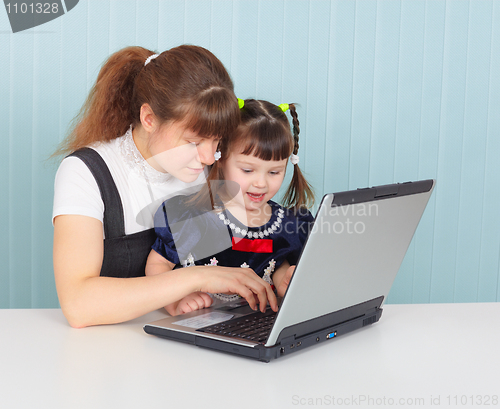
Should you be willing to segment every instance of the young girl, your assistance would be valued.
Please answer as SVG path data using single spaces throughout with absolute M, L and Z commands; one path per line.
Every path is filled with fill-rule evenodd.
M 56 175 L 53 216 L 54 232 L 54 272 L 60 305 L 70 324 L 76 327 L 125 321 L 162 307 L 196 291 L 235 292 L 248 299 L 253 308 L 257 307 L 256 298 L 264 310 L 267 300 L 277 310 L 276 299 L 269 285 L 244 269 L 196 267 L 187 272 L 170 272 L 145 278 L 145 263 L 155 238 L 153 216 L 159 203 L 180 191 L 204 181 L 204 167 L 213 163 L 217 143 L 230 139 L 241 119 L 231 79 L 222 64 L 212 53 L 200 47 L 183 45 L 156 55 L 142 47 L 128 47 L 113 54 L 103 66 L 71 133 L 57 153 L 61 154 L 74 153 L 63 160 Z
M 155 275 L 174 268 L 203 265 L 216 266 L 245 267 L 251 269 L 269 283 L 275 285 L 279 296 L 284 295 L 301 249 L 308 234 L 313 217 L 307 209 L 313 202 L 313 194 L 298 165 L 298 147 L 299 125 L 295 106 L 286 104 L 278 106 L 265 101 L 251 100 L 241 101 L 241 122 L 234 137 L 220 142 L 220 159 L 213 165 L 208 180 L 210 188 L 195 195 L 178 196 L 164 202 L 155 216 L 155 229 L 157 236 L 146 267 L 146 275 Z M 211 306 L 213 297 L 224 301 L 233 300 L 238 295 L 226 294 L 208 294 L 201 292 L 195 292 L 165 307 L 172 316 Z M 281 187 L 289 157 L 294 166 L 294 174 L 284 198 L 284 208 L 271 200 Z M 293 135 L 284 111 L 289 108 L 293 121 Z

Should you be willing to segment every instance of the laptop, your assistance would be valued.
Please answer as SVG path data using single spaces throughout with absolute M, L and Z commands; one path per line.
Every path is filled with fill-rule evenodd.
M 342 335 L 375 323 L 381 318 L 382 308 L 436 183 L 433 179 L 367 188 L 324 195 L 320 204 L 311 230 L 303 248 L 288 288 L 283 298 L 279 300 L 279 309 L 276 313 L 268 307 L 265 313 L 252 311 L 244 299 L 224 303 L 175 317 L 170 317 L 146 324 L 143 329 L 147 334 L 266 362 L 301 351 L 306 348 L 327 343 Z

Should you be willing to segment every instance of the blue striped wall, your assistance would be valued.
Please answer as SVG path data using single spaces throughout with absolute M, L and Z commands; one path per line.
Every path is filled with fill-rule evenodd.
M 301 165 L 319 196 L 326 192 L 433 177 L 439 181 L 389 297 L 391 303 L 478 302 L 499 300 L 500 211 L 500 2 L 492 0 L 420 0 L 258 1 L 82 0 L 67 14 L 41 26 L 13 35 L 4 9 L 0 7 L 0 136 L 3 146 L 0 153 L 0 308 L 58 307 L 52 271 L 52 235 L 51 212 L 55 163 L 46 160 L 61 140 L 96 77 L 101 64 L 109 54 L 127 45 L 138 45 L 160 51 L 186 42 L 210 48 L 224 63 L 234 79 L 238 97 L 254 97 L 275 102 L 298 102 L 301 125 Z

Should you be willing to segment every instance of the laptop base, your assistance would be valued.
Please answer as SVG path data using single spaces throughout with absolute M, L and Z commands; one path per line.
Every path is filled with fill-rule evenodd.
M 273 346 L 269 347 L 262 345 L 246 346 L 229 342 L 231 338 L 222 337 L 219 339 L 208 338 L 204 336 L 190 333 L 184 333 L 148 324 L 144 326 L 144 331 L 149 334 L 168 339 L 186 343 L 209 349 L 245 357 L 264 362 L 269 362 L 274 359 L 300 351 L 308 347 L 326 342 L 345 334 L 376 322 L 380 319 L 383 309 L 376 307 L 370 309 L 363 314 L 354 317 L 340 322 L 336 319 L 337 324 L 331 325 L 321 330 L 311 332 L 300 336 L 290 335 L 283 338 L 280 335 L 280 342 Z M 372 300 L 365 303 L 326 315 L 323 319 L 327 319 L 330 315 L 334 316 L 344 312 L 352 312 L 353 307 L 370 306 L 376 300 Z M 289 332 L 293 328 L 285 328 L 282 332 Z M 298 324 L 303 329 L 308 323 Z

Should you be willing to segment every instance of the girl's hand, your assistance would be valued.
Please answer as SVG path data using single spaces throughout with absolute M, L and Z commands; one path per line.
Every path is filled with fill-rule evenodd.
M 276 286 L 277 292 L 279 297 L 283 297 L 287 289 L 296 266 L 294 265 L 293 265 L 288 267 L 283 277 L 277 287 Z
M 201 309 L 209 307 L 213 301 L 211 297 L 207 294 L 203 292 L 195 292 L 188 295 L 179 301 L 175 310 L 175 314 L 171 315 L 178 315 Z

